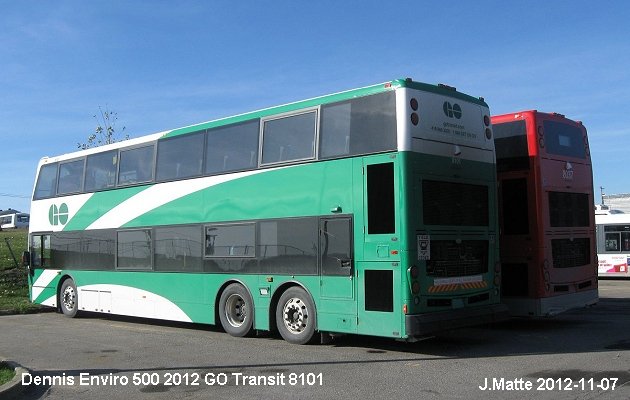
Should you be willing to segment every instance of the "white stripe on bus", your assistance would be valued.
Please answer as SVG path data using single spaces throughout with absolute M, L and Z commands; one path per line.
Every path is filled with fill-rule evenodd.
M 268 170 L 254 170 L 220 176 L 215 176 L 196 179 L 191 179 L 157 184 L 141 192 L 121 203 L 103 215 L 86 228 L 89 229 L 100 229 L 117 228 L 142 215 L 152 210 L 177 199 L 212 186 L 249 176 L 270 171 Z
M 50 283 L 58 274 L 60 270 L 45 269 L 42 273 L 33 284 L 32 289 L 32 301 L 35 301 L 37 298 Z

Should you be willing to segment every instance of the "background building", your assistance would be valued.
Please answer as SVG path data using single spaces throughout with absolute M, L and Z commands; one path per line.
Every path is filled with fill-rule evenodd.
M 602 194 L 602 200 L 603 204 L 612 210 L 620 210 L 626 213 L 630 213 L 630 193 L 626 193 L 624 194 L 616 194 L 610 195 Z

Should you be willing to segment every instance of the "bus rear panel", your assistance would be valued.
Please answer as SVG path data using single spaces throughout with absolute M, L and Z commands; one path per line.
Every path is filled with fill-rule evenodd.
M 559 114 L 525 111 L 492 117 L 497 155 L 501 236 L 502 291 L 503 299 L 514 316 L 551 316 L 573 308 L 592 305 L 598 302 L 594 227 L 592 169 L 586 130 L 581 123 L 570 120 Z

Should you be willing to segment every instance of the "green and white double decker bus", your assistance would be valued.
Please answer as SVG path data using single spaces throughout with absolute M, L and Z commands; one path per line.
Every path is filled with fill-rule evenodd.
M 445 85 L 432 85 L 402 79 L 230 117 L 60 156 L 42 158 L 38 168 L 31 209 L 30 240 L 30 296 L 34 303 L 55 307 L 70 318 L 83 311 L 222 325 L 228 334 L 241 337 L 255 330 L 278 330 L 287 341 L 301 344 L 311 341 L 317 334 L 362 334 L 413 340 L 441 330 L 497 320 L 506 316 L 506 308 L 499 304 L 499 288 L 495 154 L 488 105 L 480 98 L 473 98 Z

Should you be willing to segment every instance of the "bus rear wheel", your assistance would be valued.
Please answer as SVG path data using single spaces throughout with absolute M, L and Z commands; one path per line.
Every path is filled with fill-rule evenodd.
M 241 284 L 233 283 L 226 287 L 221 296 L 219 302 L 219 316 L 221 324 L 225 331 L 232 336 L 239 337 L 245 336 L 251 331 L 253 326 L 254 312 L 253 301 L 247 290 Z
M 76 286 L 72 279 L 66 279 L 62 284 L 59 291 L 59 302 L 60 308 L 63 314 L 68 317 L 73 318 L 77 315 L 78 309 L 78 294 Z
M 284 292 L 280 298 L 276 310 L 276 323 L 278 330 L 283 338 L 287 341 L 294 344 L 305 344 L 310 342 L 313 338 L 315 332 L 316 320 L 316 313 L 314 304 L 309 294 L 303 289 L 299 287 L 291 287 Z

